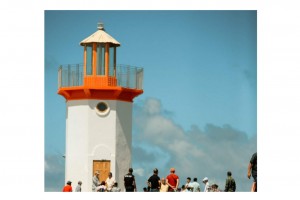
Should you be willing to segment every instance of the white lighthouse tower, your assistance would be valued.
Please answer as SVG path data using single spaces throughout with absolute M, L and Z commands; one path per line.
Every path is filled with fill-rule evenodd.
M 72 181 L 75 185 L 79 180 L 83 182 L 82 187 L 82 191 L 92 191 L 92 178 L 96 170 L 100 172 L 99 181 L 105 181 L 108 176 L 108 172 L 112 172 L 120 188 L 124 189 L 123 182 L 123 177 L 131 166 L 132 120 L 132 103 L 134 98 L 143 93 L 142 83 L 143 81 L 143 69 L 141 68 L 116 64 L 116 50 L 120 43 L 104 31 L 103 24 L 99 23 L 97 31 L 79 43 L 84 47 L 83 64 L 60 66 L 58 74 L 58 94 L 62 95 L 66 100 L 66 142 L 65 165 L 65 179 Z

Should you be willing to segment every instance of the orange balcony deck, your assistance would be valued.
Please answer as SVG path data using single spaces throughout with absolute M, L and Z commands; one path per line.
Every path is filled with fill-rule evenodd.
M 83 69 L 82 65 L 76 64 L 78 65 L 69 65 L 60 67 L 58 73 L 58 93 L 66 98 L 66 100 L 93 99 L 97 99 L 118 100 L 128 101 L 132 102 L 135 97 L 143 93 L 142 85 L 143 81 L 143 69 L 141 68 L 127 66 L 121 65 L 117 66 L 116 71 L 116 76 L 93 75 L 83 76 Z

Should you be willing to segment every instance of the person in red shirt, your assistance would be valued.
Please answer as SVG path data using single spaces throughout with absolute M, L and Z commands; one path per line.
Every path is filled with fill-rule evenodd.
M 179 183 L 179 178 L 175 173 L 175 168 L 171 168 L 170 170 L 170 174 L 166 177 L 166 182 L 168 186 L 169 184 L 169 187 L 168 192 L 172 192 L 177 191 L 177 190 Z
M 72 182 L 71 181 L 67 181 L 67 183 L 63 188 L 63 192 L 72 192 L 72 188 L 71 184 Z

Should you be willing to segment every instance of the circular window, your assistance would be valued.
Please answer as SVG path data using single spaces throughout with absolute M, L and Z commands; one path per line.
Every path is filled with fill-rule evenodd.
M 97 104 L 97 109 L 101 112 L 105 112 L 108 108 L 107 104 L 103 102 L 101 102 Z
M 96 106 L 96 110 L 98 114 L 103 116 L 104 115 L 108 114 L 109 110 L 110 110 L 108 104 L 105 102 L 99 102 Z

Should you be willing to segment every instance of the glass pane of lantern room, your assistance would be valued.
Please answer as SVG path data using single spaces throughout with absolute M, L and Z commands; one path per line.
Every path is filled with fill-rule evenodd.
M 97 47 L 97 75 L 105 75 L 105 45 L 103 44 L 99 44 Z
M 90 46 L 86 46 L 86 75 L 92 75 L 92 47 Z
M 115 65 L 116 67 L 115 58 L 115 47 L 110 47 L 109 50 L 109 76 L 114 76 L 115 74 Z

